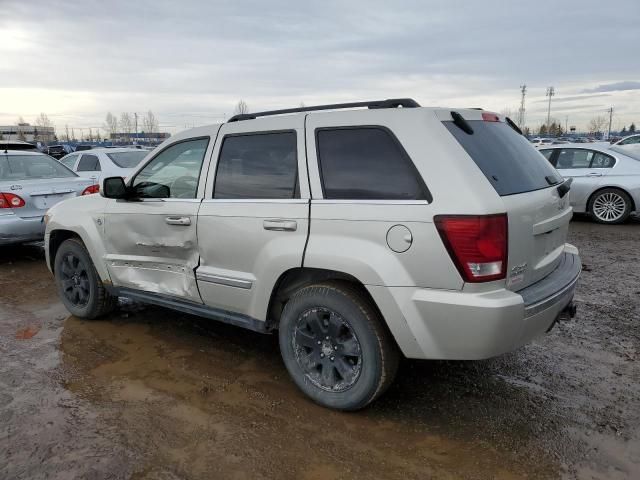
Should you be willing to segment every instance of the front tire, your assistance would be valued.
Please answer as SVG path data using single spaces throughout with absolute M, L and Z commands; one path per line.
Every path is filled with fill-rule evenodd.
M 279 338 L 281 353 L 286 367 L 297 386 L 315 402 L 326 407 L 342 410 L 358 410 L 369 404 L 385 391 L 394 379 L 399 361 L 398 349 L 376 310 L 362 293 L 348 283 L 336 282 L 305 287 L 296 292 L 286 304 L 279 324 Z
M 595 193 L 589 201 L 588 210 L 591 216 L 596 222 L 604 224 L 620 224 L 625 222 L 630 216 L 632 209 L 632 203 L 631 199 L 627 193 L 621 190 L 614 188 L 605 188 Z
M 55 279 L 59 295 L 62 301 L 71 314 L 79 318 L 94 319 L 111 311 L 116 307 L 117 298 L 110 295 L 106 290 L 83 243 L 77 239 L 68 239 L 61 244 L 56 253 L 54 264 Z

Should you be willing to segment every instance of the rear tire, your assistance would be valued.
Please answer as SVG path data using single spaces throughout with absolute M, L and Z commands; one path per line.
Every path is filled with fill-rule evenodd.
M 599 223 L 606 224 L 620 224 L 626 222 L 630 215 L 632 210 L 632 203 L 631 199 L 627 193 L 617 188 L 604 188 L 593 195 L 590 199 L 588 205 L 588 211 L 592 219 Z
M 393 381 L 399 364 L 399 353 L 396 345 L 376 310 L 364 294 L 347 282 L 335 282 L 305 287 L 296 292 L 287 303 L 282 314 L 279 327 L 279 338 L 281 353 L 286 367 L 297 386 L 315 402 L 326 407 L 341 410 L 358 410 L 369 404 L 384 392 Z
M 71 314 L 77 317 L 88 319 L 94 319 L 113 310 L 117 303 L 117 298 L 108 293 L 96 271 L 90 256 L 83 243 L 77 239 L 68 239 L 61 244 L 56 253 L 54 268 L 56 284 L 60 298 Z

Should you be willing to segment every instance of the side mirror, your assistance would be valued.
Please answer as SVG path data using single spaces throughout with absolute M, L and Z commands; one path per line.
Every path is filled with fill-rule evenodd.
M 101 195 L 106 198 L 117 199 L 123 199 L 127 198 L 127 188 L 124 181 L 123 177 L 108 177 L 103 179 L 103 184 L 100 190 Z

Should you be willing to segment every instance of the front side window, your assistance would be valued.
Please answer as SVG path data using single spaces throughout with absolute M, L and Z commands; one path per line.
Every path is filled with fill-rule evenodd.
M 77 175 L 56 160 L 46 155 L 0 155 L 0 181 L 4 180 L 11 181 L 37 179 L 60 178 L 77 177 Z
M 201 138 L 177 143 L 165 149 L 149 162 L 135 177 L 132 184 L 135 196 L 139 198 L 181 198 L 188 199 L 196 197 L 199 178 L 209 138 Z
M 290 199 L 299 197 L 297 173 L 296 132 L 275 132 L 271 133 L 248 134 L 228 136 L 224 139 L 220 152 L 216 174 L 213 199 Z
M 640 136 L 632 136 L 622 140 L 619 144 L 621 145 L 625 145 L 636 144 L 640 143 Z
M 60 160 L 60 162 L 72 170 L 78 157 L 78 155 L 70 155 Z
M 78 164 L 76 171 L 100 171 L 101 169 L 98 157 L 96 155 L 88 154 L 83 154 Z
M 593 155 L 592 151 L 584 149 L 562 149 L 558 156 L 556 168 L 559 169 L 568 169 L 589 168 L 591 163 L 591 159 Z
M 358 127 L 356 128 L 321 129 L 316 131 L 317 151 L 325 199 L 362 200 L 427 200 L 426 188 L 407 154 L 389 131 L 379 127 Z

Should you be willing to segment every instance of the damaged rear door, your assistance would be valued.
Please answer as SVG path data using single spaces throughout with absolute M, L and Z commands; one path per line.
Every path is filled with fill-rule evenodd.
M 200 261 L 197 243 L 197 215 L 202 197 L 205 173 L 201 175 L 205 158 L 209 158 L 210 136 L 181 140 L 166 146 L 132 178 L 129 184 L 133 192 L 132 199 L 110 201 L 105 214 L 105 241 L 107 253 L 105 259 L 114 285 L 175 297 L 185 300 L 202 303 L 196 283 L 194 271 Z

